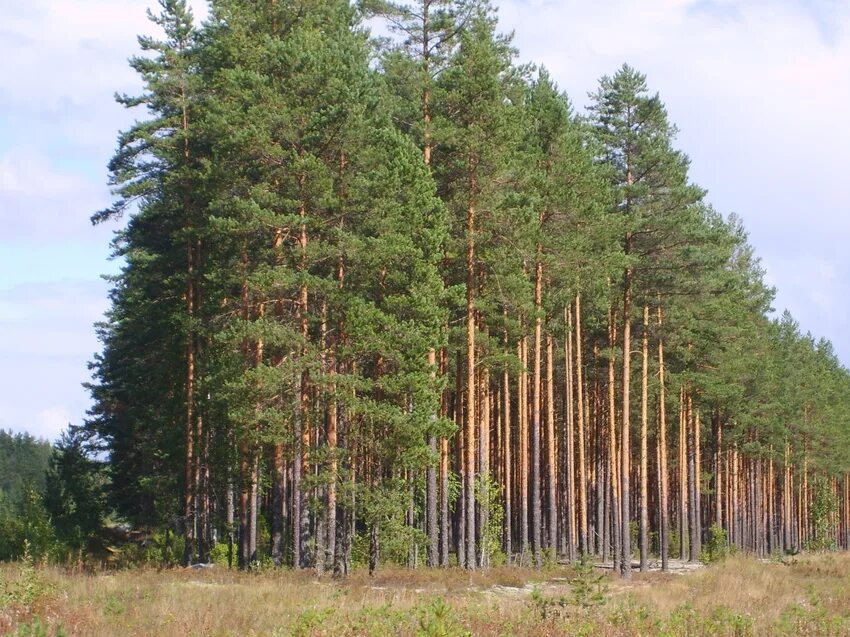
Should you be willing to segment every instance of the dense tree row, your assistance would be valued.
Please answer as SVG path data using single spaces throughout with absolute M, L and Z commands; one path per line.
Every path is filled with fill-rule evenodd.
M 185 539 L 185 561 L 208 560 L 213 546 L 227 544 L 240 567 L 269 556 L 275 563 L 344 573 L 357 561 L 376 569 L 379 559 L 478 568 L 500 560 L 539 565 L 546 559 L 594 553 L 629 575 L 635 554 L 644 570 L 652 556 L 699 559 L 702 543 L 724 535 L 738 547 L 761 553 L 850 543 L 850 377 L 827 344 L 800 333 L 792 318 L 770 319 L 771 295 L 739 221 L 716 213 L 688 177 L 688 158 L 674 147 L 676 129 L 641 74 L 627 66 L 601 81 L 585 117 L 576 113 L 545 71 L 517 65 L 509 37 L 498 34 L 495 11 L 485 0 L 372 1 L 355 9 L 345 0 L 213 0 L 209 20 L 197 27 L 183 0 L 160 0 L 164 40 L 139 39 L 145 54 L 131 62 L 146 84 L 144 94 L 120 101 L 147 108 L 147 117 L 122 135 L 110 168 L 118 201 L 95 221 L 132 212 L 114 247 L 126 264 L 114 283 L 111 312 L 99 331 L 105 351 L 93 364 L 95 407 L 85 428 L 92 446 L 109 456 L 111 506 L 137 527 L 176 528 Z M 364 18 L 387 27 L 388 37 L 373 42 L 361 25 Z
M 14 434 L 0 430 L 0 560 L 21 558 L 27 552 L 35 558 L 67 558 L 71 552 L 90 549 L 102 530 L 107 507 L 105 500 L 106 483 L 102 463 L 91 459 L 82 439 L 72 431 L 64 433 L 53 445 L 28 434 Z

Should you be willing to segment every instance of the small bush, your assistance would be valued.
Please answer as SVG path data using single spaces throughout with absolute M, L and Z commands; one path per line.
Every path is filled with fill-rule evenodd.
M 23 548 L 24 552 L 20 564 L 19 578 L 5 584 L 4 588 L 0 592 L 0 606 L 17 606 L 30 610 L 35 602 L 45 595 L 51 592 L 52 588 L 40 575 L 30 551 L 29 542 L 25 540 Z
M 707 542 L 703 545 L 702 552 L 700 558 L 703 563 L 713 563 L 721 561 L 731 554 L 731 548 L 729 544 L 726 531 L 720 525 L 714 524 L 709 529 Z
M 217 543 L 212 548 L 210 552 L 209 559 L 210 562 L 218 566 L 227 567 L 229 566 L 229 559 L 232 559 L 235 564 L 237 558 L 236 553 L 236 547 L 234 546 L 232 550 L 233 552 L 232 557 L 230 553 L 231 549 L 227 543 Z
M 436 597 L 429 603 L 418 608 L 419 620 L 419 625 L 416 633 L 417 637 L 467 637 L 471 635 L 455 618 L 453 609 L 442 598 Z
M 607 599 L 608 587 L 604 574 L 597 572 L 594 564 L 587 555 L 583 554 L 580 560 L 573 565 L 575 575 L 568 580 L 571 586 L 572 604 L 582 609 L 594 608 L 605 604 Z
M 39 619 L 35 618 L 29 623 L 19 625 L 14 633 L 14 637 L 66 637 L 67 634 L 61 626 L 57 626 L 52 632 L 50 626 Z

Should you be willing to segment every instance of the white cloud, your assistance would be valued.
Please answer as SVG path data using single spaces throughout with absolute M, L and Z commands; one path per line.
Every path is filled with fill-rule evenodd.
M 34 147 L 16 147 L 0 154 L 0 237 L 5 241 L 16 239 L 54 239 L 58 237 L 108 241 L 107 230 L 93 230 L 89 218 L 95 211 L 107 206 L 110 200 L 107 187 L 71 170 L 61 170 L 54 167 L 50 159 L 44 151 Z
M 91 379 L 87 364 L 99 348 L 92 324 L 101 319 L 107 306 L 105 282 L 94 280 L 19 285 L 0 290 L 0 417 L 0 427 L 53 436 L 69 422 L 80 423 L 89 405 L 89 399 L 81 384 Z
M 0 3 L 0 66 L 0 237 L 35 235 L 49 229 L 55 234 L 78 233 L 87 228 L 90 214 L 109 203 L 106 165 L 114 148 L 116 135 L 144 113 L 125 110 L 113 100 L 116 92 L 138 93 L 142 82 L 126 61 L 138 52 L 137 34 L 161 35 L 144 13 L 149 6 L 158 11 L 155 0 L 8 0 Z M 205 3 L 196 1 L 198 16 L 206 15 Z
M 56 406 L 40 411 L 36 416 L 35 426 L 29 432 L 35 436 L 52 441 L 56 440 L 64 429 L 66 429 L 72 418 L 67 408 L 60 406 Z

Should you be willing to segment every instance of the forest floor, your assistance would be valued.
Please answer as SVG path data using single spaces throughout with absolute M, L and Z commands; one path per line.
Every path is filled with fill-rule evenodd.
M 127 570 L 92 574 L 14 564 L 0 566 L 0 634 L 24 635 L 145 636 L 233 635 L 310 636 L 401 635 L 439 637 L 467 635 L 518 635 L 524 637 L 566 635 L 666 635 L 850 635 L 850 554 L 818 554 L 764 561 L 736 556 L 684 575 L 637 572 L 628 583 L 601 569 L 556 567 L 539 572 L 502 568 L 472 574 L 456 569 L 385 569 L 372 578 L 358 570 L 343 583 L 306 573 L 290 572 L 242 573 L 220 569 Z

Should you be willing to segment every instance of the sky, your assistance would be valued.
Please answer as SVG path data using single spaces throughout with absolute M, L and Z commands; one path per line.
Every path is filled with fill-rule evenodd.
M 580 110 L 602 75 L 613 74 L 625 61 L 647 75 L 650 90 L 659 92 L 680 132 L 676 145 L 691 157 L 691 180 L 708 190 L 708 199 L 721 213 L 741 216 L 771 284 L 777 287 L 776 310 L 789 309 L 804 330 L 832 341 L 843 364 L 850 365 L 850 332 L 846 328 L 850 299 L 845 286 L 850 279 L 850 210 L 846 155 L 850 146 L 850 4 L 841 0 L 498 0 L 501 30 L 514 32 L 520 60 L 544 65 Z M 120 264 L 109 259 L 114 223 L 92 227 L 88 217 L 111 203 L 106 166 L 120 131 L 145 114 L 127 111 L 114 102 L 114 93 L 137 93 L 141 84 L 126 62 L 137 50 L 136 34 L 156 32 L 144 15 L 154 0 L 3 0 L 0 4 L 0 162 L 0 427 L 53 440 L 69 422 L 80 423 L 91 403 L 82 384 L 91 378 L 87 365 L 100 349 L 93 326 L 108 307 L 108 285 L 101 275 L 117 273 Z M 192 0 L 198 16 L 206 15 L 203 1 Z

